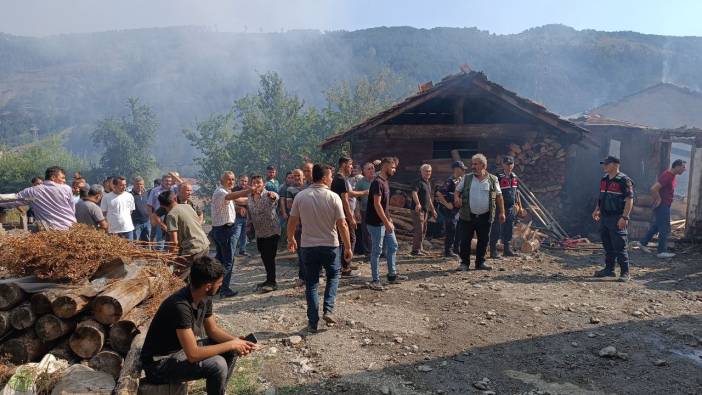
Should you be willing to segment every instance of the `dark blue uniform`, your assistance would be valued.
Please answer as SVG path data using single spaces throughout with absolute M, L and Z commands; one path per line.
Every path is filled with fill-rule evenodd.
M 604 272 L 608 274 L 614 274 L 615 260 L 620 266 L 621 274 L 627 274 L 629 270 L 629 258 L 627 250 L 627 229 L 619 229 L 618 222 L 624 212 L 625 203 L 627 198 L 633 198 L 634 192 L 633 183 L 631 179 L 623 173 L 619 172 L 615 177 L 611 179 L 606 175 L 600 180 L 600 190 L 598 202 L 601 217 L 600 222 L 600 233 L 606 256 Z
M 445 254 L 447 255 L 452 252 L 457 253 L 458 249 L 458 240 L 455 236 L 456 230 L 456 216 L 458 212 L 458 209 L 449 209 L 439 203 L 439 213 L 443 220 L 445 232 Z M 453 204 L 456 187 L 460 180 L 460 178 L 455 178 L 451 175 L 446 181 L 440 191 L 449 203 Z
M 490 238 L 490 251 L 493 256 L 497 254 L 496 246 L 499 239 L 501 239 L 506 252 L 511 252 L 510 244 L 512 237 L 514 224 L 517 214 L 516 204 L 518 195 L 519 180 L 517 176 L 513 173 L 508 176 L 503 172 L 499 172 L 495 175 L 498 177 L 504 203 L 505 213 L 505 224 L 500 224 L 497 220 L 492 223 Z

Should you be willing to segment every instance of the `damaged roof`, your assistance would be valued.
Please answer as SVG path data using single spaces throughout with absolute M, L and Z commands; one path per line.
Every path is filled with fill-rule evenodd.
M 589 132 L 585 129 L 549 111 L 542 105 L 522 97 L 498 84 L 490 81 L 483 72 L 470 71 L 454 74 L 443 78 L 441 82 L 405 99 L 401 102 L 397 103 L 373 116 L 368 118 L 345 130 L 330 136 L 320 144 L 323 149 L 342 143 L 350 138 L 353 134 L 365 131 L 382 124 L 398 116 L 404 112 L 427 101 L 445 91 L 462 83 L 468 82 L 472 85 L 502 101 L 507 104 L 545 124 L 579 140 L 586 136 Z

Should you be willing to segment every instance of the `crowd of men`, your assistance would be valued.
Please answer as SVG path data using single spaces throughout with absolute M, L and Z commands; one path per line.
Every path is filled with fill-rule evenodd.
M 358 276 L 353 253 L 368 255 L 371 269 L 370 289 L 382 291 L 387 284 L 396 284 L 408 278 L 399 273 L 396 262 L 398 243 L 389 207 L 391 195 L 390 179 L 395 176 L 400 159 L 388 157 L 356 167 L 349 157 L 340 157 L 335 171 L 330 165 L 308 163 L 287 173 L 282 185 L 277 179 L 277 168 L 269 166 L 264 175 L 239 176 L 230 171 L 223 172 L 211 199 L 211 233 L 205 234 L 203 209 L 192 200 L 193 186 L 174 172 L 167 173 L 147 191 L 143 177 L 134 177 L 130 191 L 124 176 L 109 177 L 100 184 L 89 185 L 78 172 L 68 187 L 64 170 L 58 167 L 47 168 L 44 179 L 34 178 L 31 186 L 15 194 L 0 195 L 0 207 L 31 205 L 38 229 L 67 230 L 78 221 L 118 237 L 138 241 L 147 248 L 167 248 L 178 256 L 189 285 L 165 300 L 154 317 L 141 355 L 149 381 L 162 382 L 207 378 L 207 393 L 223 393 L 237 355 L 245 355 L 256 349 L 254 338 L 233 337 L 218 327 L 212 316 L 212 296 L 227 298 L 238 295 L 231 287 L 235 256 L 248 254 L 245 247 L 249 237 L 255 240 L 267 277 L 256 287 L 264 293 L 277 289 L 276 258 L 281 235 L 287 239 L 288 250 L 298 254 L 298 286 L 305 286 L 309 332 L 319 331 L 319 280 L 323 268 L 326 278 L 321 318 L 328 326 L 338 322 L 333 310 L 340 278 Z M 514 159 L 506 156 L 495 175 L 488 172 L 488 160 L 483 154 L 472 156 L 469 169 L 461 160 L 452 164 L 452 174 L 436 191 L 431 186 L 432 167 L 423 164 L 409 194 L 415 232 L 411 255 L 425 256 L 424 239 L 431 218 L 439 218 L 445 235 L 444 257 L 459 259 L 458 271 L 470 270 L 472 238 L 477 238 L 474 259 L 475 270 L 492 270 L 485 260 L 489 248 L 491 258 L 498 258 L 497 243 L 501 240 L 504 257 L 516 256 L 510 244 L 515 220 L 526 212 L 519 195 L 519 178 L 513 173 Z M 610 155 L 601 162 L 605 173 L 600 183 L 598 203 L 591 217 L 600 224 L 600 233 L 605 252 L 605 267 L 595 273 L 595 277 L 615 277 L 615 263 L 620 266 L 619 282 L 630 280 L 626 229 L 633 206 L 634 182 L 620 170 L 620 159 Z M 658 256 L 665 259 L 673 256 L 666 248 L 676 176 L 686 171 L 686 162 L 677 159 L 658 179 L 650 191 L 655 198 L 655 222 L 644 239 L 637 243 L 645 252 L 652 237 L 659 233 Z M 386 281 L 381 281 L 380 260 L 384 257 L 387 264 Z M 216 251 L 215 258 L 209 256 L 211 238 Z

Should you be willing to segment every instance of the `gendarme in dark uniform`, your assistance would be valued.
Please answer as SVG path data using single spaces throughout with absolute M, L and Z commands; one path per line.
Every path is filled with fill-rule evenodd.
M 498 179 L 504 202 L 505 214 L 505 220 L 504 224 L 500 224 L 498 220 L 492 223 L 490 238 L 490 255 L 493 259 L 498 257 L 497 250 L 497 242 L 501 239 L 503 244 L 505 256 L 516 256 L 517 254 L 511 250 L 510 243 L 512 239 L 514 223 L 519 207 L 519 194 L 518 190 L 519 184 L 519 178 L 512 172 L 514 160 L 510 155 L 503 158 L 503 169 L 495 173 Z
M 615 277 L 615 263 L 619 264 L 621 270 L 620 275 L 620 281 L 629 281 L 629 258 L 627 250 L 627 230 L 630 212 L 633 205 L 634 188 L 632 180 L 625 174 L 619 171 L 620 161 L 618 157 L 609 156 L 601 162 L 606 172 L 600 182 L 598 205 L 592 217 L 600 222 L 600 234 L 605 252 L 605 268 L 595 273 L 595 277 Z

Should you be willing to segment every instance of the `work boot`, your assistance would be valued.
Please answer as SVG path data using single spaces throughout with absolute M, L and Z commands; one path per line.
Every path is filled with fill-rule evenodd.
M 380 281 L 373 281 L 368 285 L 371 290 L 379 291 L 383 291 L 384 289 Z
M 488 265 L 487 265 L 483 262 L 479 263 L 476 263 L 476 270 L 485 270 L 487 271 L 492 270 L 492 267 Z
M 468 264 L 464 264 L 462 263 L 457 267 L 456 271 L 461 272 L 465 272 L 469 271 L 469 267 Z
M 409 279 L 407 276 L 401 275 L 396 275 L 388 275 L 387 277 L 389 285 L 390 284 L 399 284 L 403 281 L 407 281 Z
M 602 270 L 597 271 L 594 273 L 594 277 L 596 278 L 611 277 L 616 277 L 616 275 L 613 270 L 602 269 Z
M 511 250 L 511 246 L 510 243 L 505 243 L 504 246 L 504 253 L 503 255 L 507 257 L 514 257 L 519 255 L 519 254 Z

